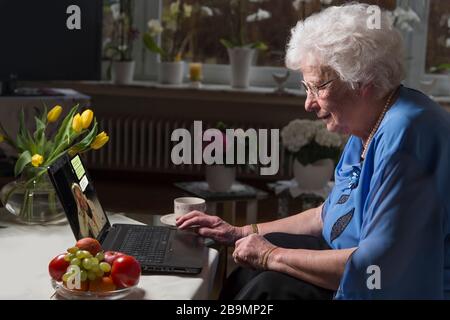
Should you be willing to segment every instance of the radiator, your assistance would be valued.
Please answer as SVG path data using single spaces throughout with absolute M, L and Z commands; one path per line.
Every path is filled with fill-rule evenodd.
M 116 116 L 99 118 L 99 128 L 107 133 L 110 137 L 109 142 L 102 148 L 98 150 L 93 150 L 85 154 L 85 160 L 89 168 L 107 170 L 122 170 L 142 172 L 150 172 L 171 173 L 195 175 L 203 175 L 204 165 L 185 164 L 179 165 L 174 165 L 171 160 L 171 151 L 176 142 L 171 142 L 171 133 L 178 128 L 184 128 L 190 131 L 193 137 L 194 121 L 181 121 L 174 119 L 156 119 L 148 117 Z M 292 177 L 292 162 L 280 144 L 280 168 L 277 175 L 264 177 L 268 179 L 279 179 Z M 280 129 L 280 125 L 241 123 L 226 123 L 231 128 L 241 128 L 245 130 L 249 128 L 260 129 Z M 238 177 L 249 177 L 256 178 L 260 177 L 259 172 L 253 172 L 248 167 L 238 166 Z M 203 121 L 203 129 L 214 128 L 217 122 L 210 123 Z

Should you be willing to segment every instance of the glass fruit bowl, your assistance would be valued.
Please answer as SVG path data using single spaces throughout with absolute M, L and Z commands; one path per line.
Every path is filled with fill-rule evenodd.
M 113 300 L 121 299 L 127 296 L 134 291 L 137 285 L 130 287 L 116 290 L 112 291 L 101 292 L 83 291 L 73 290 L 68 288 L 64 286 L 62 282 L 58 282 L 51 278 L 51 283 L 57 294 L 66 299 L 75 300 L 96 300 L 100 299 Z

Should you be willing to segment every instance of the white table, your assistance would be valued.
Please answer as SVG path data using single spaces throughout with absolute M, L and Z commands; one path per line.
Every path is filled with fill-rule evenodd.
M 44 226 L 33 226 L 19 225 L 8 221 L 8 215 L 2 207 L 0 211 L 0 254 L 1 258 L 0 269 L 0 299 L 50 299 L 54 293 L 48 272 L 48 264 L 53 257 L 75 244 L 75 239 L 68 223 L 60 225 Z M 218 263 L 218 252 L 211 248 L 205 248 L 205 263 L 201 273 L 195 276 L 161 275 L 142 275 L 137 289 L 126 299 L 174 300 L 205 299 L 210 298 Z M 136 221 L 119 214 L 109 216 L 111 223 L 120 223 L 141 224 Z

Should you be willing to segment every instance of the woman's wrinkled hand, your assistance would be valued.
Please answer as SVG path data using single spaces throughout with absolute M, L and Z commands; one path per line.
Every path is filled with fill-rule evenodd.
M 184 230 L 190 228 L 201 236 L 210 238 L 219 243 L 226 245 L 234 245 L 235 242 L 242 237 L 242 229 L 229 224 L 220 218 L 216 216 L 209 215 L 199 211 L 193 211 L 176 219 L 176 225 L 179 229 Z
M 248 236 L 237 241 L 235 245 L 235 249 L 233 253 L 233 257 L 235 262 L 240 265 L 246 267 L 257 269 L 264 269 L 263 260 L 265 253 L 274 248 L 276 248 L 276 246 L 266 240 L 263 236 L 256 234 L 252 234 Z

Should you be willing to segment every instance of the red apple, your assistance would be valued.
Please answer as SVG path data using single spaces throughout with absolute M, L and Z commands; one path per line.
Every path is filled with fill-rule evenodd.
M 112 266 L 114 261 L 118 258 L 125 255 L 126 254 L 120 253 L 122 252 L 112 251 L 108 251 L 104 252 L 104 261 L 111 265 Z
M 85 250 L 89 251 L 94 257 L 98 252 L 102 251 L 102 248 L 100 244 L 96 239 L 90 238 L 84 238 L 77 241 L 76 246 L 77 247 L 81 250 Z
M 141 272 L 141 268 L 139 263 L 133 256 L 124 255 L 114 260 L 111 271 L 111 277 L 114 283 L 118 288 L 122 288 L 131 287 L 135 285 L 139 282 Z
M 65 272 L 66 274 L 67 269 L 70 264 L 70 262 L 69 261 L 65 261 L 64 258 L 65 257 L 67 253 L 62 253 L 53 258 L 50 262 L 48 267 L 49 273 L 52 278 L 57 281 L 61 281 L 63 276 Z

